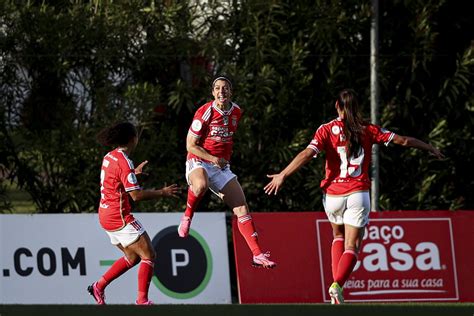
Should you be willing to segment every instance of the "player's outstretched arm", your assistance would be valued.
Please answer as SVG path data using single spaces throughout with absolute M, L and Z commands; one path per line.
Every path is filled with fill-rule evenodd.
M 271 180 L 264 188 L 265 193 L 269 195 L 274 194 L 276 195 L 282 186 L 286 178 L 295 172 L 300 168 L 311 160 L 314 155 L 314 151 L 310 148 L 306 148 L 297 155 L 288 165 L 284 170 L 277 174 L 267 175 L 268 178 L 271 178 Z
M 419 149 L 425 150 L 429 152 L 437 158 L 440 159 L 444 159 L 445 157 L 439 150 L 430 144 L 428 144 L 416 138 L 408 136 L 405 136 L 395 135 L 392 141 L 395 144 L 406 147 L 413 147 Z
M 165 186 L 161 189 L 151 189 L 143 190 L 145 189 L 137 190 L 136 190 L 128 192 L 134 201 L 138 201 L 156 199 L 164 197 L 171 197 L 178 198 L 177 193 L 179 192 L 179 188 L 177 184 L 173 184 L 169 186 Z

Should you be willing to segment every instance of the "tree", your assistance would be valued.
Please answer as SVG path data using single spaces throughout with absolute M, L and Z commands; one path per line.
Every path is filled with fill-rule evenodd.
M 275 198 L 264 197 L 262 188 L 267 182 L 266 174 L 279 170 L 299 151 L 308 144 L 317 126 L 336 116 L 333 102 L 339 89 L 350 87 L 358 91 L 367 115 L 369 111 L 369 48 L 370 2 L 350 1 L 290 1 L 286 0 L 230 1 L 199 2 L 141 1 L 122 2 L 96 1 L 76 1 L 69 3 L 46 1 L 42 3 L 3 1 L 0 18 L 1 34 L 0 84 L 2 155 L 0 162 L 6 179 L 17 183 L 32 196 L 40 212 L 74 212 L 95 211 L 98 198 L 98 172 L 102 155 L 107 151 L 94 142 L 98 130 L 114 121 L 127 119 L 139 124 L 142 142 L 132 158 L 136 163 L 148 158 L 152 175 L 144 184 L 154 187 L 176 181 L 184 188 L 185 138 L 194 110 L 210 98 L 209 79 L 215 73 L 225 73 L 234 79 L 235 101 L 243 107 L 244 113 L 236 138 L 232 167 L 239 177 L 253 211 L 296 211 L 321 209 L 320 181 L 324 173 L 323 159 L 317 159 L 289 180 L 282 194 Z M 439 163 L 420 151 L 392 148 L 381 151 L 381 208 L 389 209 L 468 209 L 473 207 L 471 173 L 473 110 L 473 39 L 472 3 L 399 1 L 381 2 L 380 38 L 381 124 L 397 133 L 411 135 L 435 143 L 447 154 L 448 160 Z M 137 207 L 143 210 L 183 211 L 184 201 L 144 202 Z M 223 205 L 211 198 L 206 210 L 219 210 Z

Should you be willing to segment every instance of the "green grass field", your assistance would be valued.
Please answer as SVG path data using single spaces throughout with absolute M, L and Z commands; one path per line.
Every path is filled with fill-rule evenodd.
M 337 306 L 333 306 L 326 304 L 255 304 L 251 305 L 243 304 L 221 305 L 158 305 L 150 306 L 116 305 L 103 306 L 87 305 L 0 305 L 0 316 L 26 315 L 71 316 L 91 316 L 144 315 L 181 316 L 196 316 L 200 315 L 211 316 L 308 316 L 333 315 L 369 316 L 403 315 L 414 315 L 418 316 L 425 315 L 433 316 L 437 315 L 474 316 L 474 303 L 405 303 L 403 304 L 349 304 Z

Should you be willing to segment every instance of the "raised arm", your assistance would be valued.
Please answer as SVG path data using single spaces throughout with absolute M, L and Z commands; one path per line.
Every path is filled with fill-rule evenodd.
M 306 148 L 297 155 L 287 166 L 284 170 L 277 174 L 267 175 L 268 178 L 271 178 L 271 180 L 264 188 L 265 193 L 269 195 L 273 193 L 276 195 L 286 179 L 288 177 L 299 169 L 311 160 L 315 153 L 312 149 Z
M 445 156 L 436 148 L 430 144 L 428 144 L 416 138 L 408 136 L 405 136 L 395 135 L 392 141 L 392 143 L 405 147 L 413 147 L 419 149 L 425 150 L 429 152 L 435 156 L 436 158 L 441 159 L 445 158 Z

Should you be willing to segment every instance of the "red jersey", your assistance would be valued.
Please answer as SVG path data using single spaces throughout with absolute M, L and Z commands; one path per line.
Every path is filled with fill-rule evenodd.
M 107 154 L 103 159 L 100 176 L 101 184 L 101 197 L 98 211 L 100 223 L 105 230 L 112 231 L 119 230 L 129 223 L 135 220 L 131 212 L 131 207 L 127 192 L 140 189 L 135 173 L 133 163 L 121 149 L 115 149 Z
M 325 193 L 332 195 L 345 195 L 357 191 L 365 191 L 370 189 L 369 171 L 373 144 L 383 144 L 387 146 L 396 134 L 371 123 L 365 126 L 365 130 L 361 138 L 361 149 L 358 156 L 355 158 L 353 153 L 348 160 L 346 152 L 346 140 L 343 131 L 344 123 L 339 117 L 326 124 L 321 125 L 317 130 L 312 140 L 307 148 L 311 148 L 316 152 L 315 157 L 319 152 L 326 151 L 326 174 L 325 179 L 321 181 L 321 187 Z
M 205 104 L 198 109 L 195 114 L 191 125 L 188 132 L 193 136 L 199 139 L 198 144 L 206 150 L 210 154 L 219 158 L 223 158 L 229 161 L 232 153 L 233 141 L 233 135 L 235 134 L 241 115 L 241 108 L 236 104 L 231 102 L 231 108 L 227 111 L 223 111 L 216 106 L 215 101 L 212 101 Z M 202 160 L 204 160 L 193 154 L 188 152 L 187 159 L 196 158 Z

